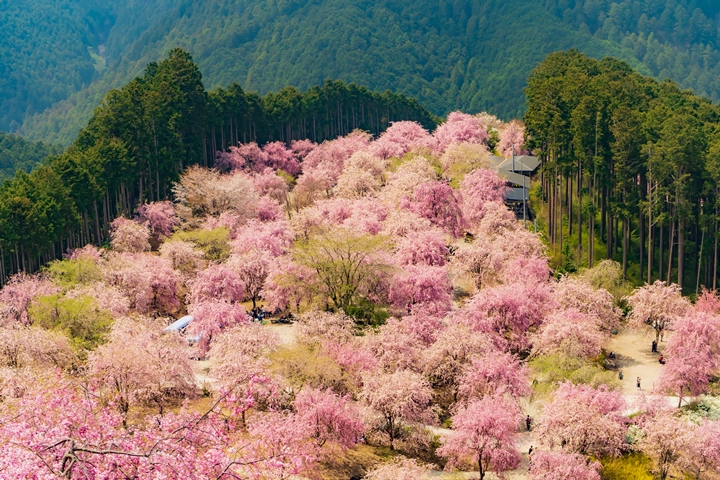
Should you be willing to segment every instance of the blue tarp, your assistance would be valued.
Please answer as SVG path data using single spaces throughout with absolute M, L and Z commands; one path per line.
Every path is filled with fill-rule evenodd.
M 193 319 L 193 317 L 188 315 L 181 318 L 177 320 L 165 328 L 164 330 L 169 331 L 178 331 L 186 327 Z

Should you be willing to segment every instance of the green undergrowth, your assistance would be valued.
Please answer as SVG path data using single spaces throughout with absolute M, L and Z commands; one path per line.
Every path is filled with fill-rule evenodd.
M 113 324 L 113 318 L 110 313 L 100 308 L 92 297 L 86 296 L 79 296 L 75 298 L 68 298 L 59 294 L 38 298 L 30 309 L 29 314 L 33 324 L 46 329 L 62 332 L 70 338 L 73 345 L 79 353 L 93 349 L 103 343 Z
M 553 355 L 539 356 L 532 359 L 529 363 L 534 379 L 532 385 L 533 395 L 537 397 L 543 397 L 551 393 L 561 383 L 568 380 L 576 384 L 586 384 L 595 387 L 604 384 L 613 387 L 619 386 L 615 372 L 606 370 L 601 365 L 601 359 L 594 361 L 587 361 L 558 354 Z
M 229 229 L 222 227 L 211 230 L 203 230 L 179 231 L 172 236 L 172 240 L 180 240 L 192 243 L 198 248 L 203 251 L 207 260 L 221 262 L 227 259 L 230 255 L 230 234 Z

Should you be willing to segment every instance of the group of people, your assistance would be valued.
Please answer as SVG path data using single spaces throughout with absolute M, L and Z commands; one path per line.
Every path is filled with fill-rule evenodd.
M 253 308 L 250 312 L 251 316 L 253 320 L 258 322 L 262 322 L 265 317 L 269 314 L 262 306 L 258 306 Z

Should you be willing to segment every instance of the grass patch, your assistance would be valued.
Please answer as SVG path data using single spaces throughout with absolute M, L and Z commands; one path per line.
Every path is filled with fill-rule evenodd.
M 602 475 L 602 479 L 607 480 L 653 480 L 654 478 L 651 472 L 653 467 L 653 463 L 651 459 L 643 454 L 639 453 L 635 453 L 616 458 L 607 457 L 600 460 L 603 467 Z

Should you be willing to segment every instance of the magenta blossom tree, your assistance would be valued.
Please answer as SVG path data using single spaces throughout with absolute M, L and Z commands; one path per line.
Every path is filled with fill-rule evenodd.
M 514 469 L 520 463 L 520 456 L 515 447 L 517 429 L 520 419 L 519 412 L 514 404 L 502 398 L 487 397 L 472 402 L 466 407 L 460 408 L 452 418 L 453 433 L 437 451 L 438 455 L 448 459 L 448 467 L 458 467 L 468 464 L 477 464 L 479 469 L 479 479 L 483 480 L 489 470 L 501 474 L 505 471 Z
M 436 267 L 425 265 L 408 265 L 399 273 L 394 275 L 390 284 L 389 299 L 398 311 L 404 311 L 408 308 L 420 308 L 433 313 L 440 314 L 450 310 L 452 298 L 452 285 L 446 267 Z
M 457 236 L 461 233 L 462 221 L 462 214 L 457 199 L 453 190 L 448 184 L 438 181 L 428 181 L 418 185 L 410 198 L 405 199 L 403 206 L 421 216 L 428 219 L 435 225 L 453 236 Z
M 111 258 L 104 269 L 105 280 L 111 285 L 119 288 L 130 300 L 130 307 L 135 309 L 142 314 L 153 314 L 158 315 L 175 313 L 181 305 L 178 296 L 178 289 L 180 285 L 180 277 L 173 267 L 171 262 L 165 258 L 150 255 L 140 254 L 122 253 Z
M 179 220 L 175 213 L 173 203 L 169 201 L 161 201 L 142 205 L 139 209 L 137 214 L 140 222 L 148 226 L 150 230 L 150 234 L 155 240 L 159 241 L 164 237 L 169 237 L 179 222 Z
M 227 264 L 215 264 L 200 272 L 196 276 L 192 284 L 192 289 L 190 297 L 190 301 L 195 304 L 210 301 L 223 301 L 229 303 L 244 301 L 245 295 L 246 285 L 239 273 Z
M 262 151 L 265 152 L 267 165 L 274 170 L 281 170 L 294 177 L 300 173 L 300 166 L 296 159 L 292 150 L 287 148 L 284 142 L 271 142 L 263 146 Z

